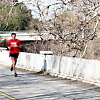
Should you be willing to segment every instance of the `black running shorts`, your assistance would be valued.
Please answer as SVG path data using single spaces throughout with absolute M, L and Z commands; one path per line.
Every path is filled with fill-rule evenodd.
M 20 53 L 15 53 L 13 54 L 9 54 L 9 58 L 10 57 L 18 58 L 19 54 Z

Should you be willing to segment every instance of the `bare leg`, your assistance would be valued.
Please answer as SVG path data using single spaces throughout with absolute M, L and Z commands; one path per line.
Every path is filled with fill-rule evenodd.
M 15 67 L 17 62 L 17 58 L 11 57 L 13 68 L 14 73 L 16 73 L 16 67 Z

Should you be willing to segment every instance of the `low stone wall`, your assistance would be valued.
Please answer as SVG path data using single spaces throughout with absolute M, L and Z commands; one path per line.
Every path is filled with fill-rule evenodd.
M 10 60 L 9 55 L 8 51 L 3 50 L 5 51 L 0 52 L 0 64 L 6 65 L 7 66 L 11 66 L 11 58 Z
M 52 74 L 50 75 L 54 75 L 56 76 L 70 79 L 75 80 L 76 80 L 88 83 L 94 84 L 99 86 L 100 84 L 100 61 L 98 60 L 90 60 L 78 58 L 67 57 L 55 56 L 50 56 L 48 55 L 46 59 L 47 61 L 47 70 Z
M 44 57 L 46 56 L 37 54 L 27 53 L 20 53 L 17 63 L 16 67 L 28 70 L 33 71 L 39 71 L 44 70 Z
M 89 83 L 94 84 L 99 86 L 100 84 L 100 61 L 98 60 L 91 60 L 78 58 L 66 57 L 62 56 L 48 55 L 45 56 L 45 55 L 38 54 L 26 53 L 21 52 L 19 56 L 18 61 L 16 67 L 19 68 L 20 68 L 32 71 L 37 71 L 37 72 L 45 69 L 53 76 L 55 76 L 71 79 L 80 81 Z M 8 51 L 3 51 L 1 52 L 0 53 L 0 64 L 3 64 L 9 66 L 11 65 L 11 61 L 9 57 Z

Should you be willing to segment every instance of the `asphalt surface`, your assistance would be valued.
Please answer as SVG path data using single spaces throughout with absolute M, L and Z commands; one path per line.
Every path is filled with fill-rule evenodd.
M 80 82 L 64 79 L 59 78 L 50 76 L 48 75 L 42 75 L 35 73 L 22 70 L 17 69 L 18 77 L 14 77 L 13 72 L 10 71 L 8 67 L 0 66 L 0 100 L 100 100 L 100 87 L 99 87 L 92 85 Z

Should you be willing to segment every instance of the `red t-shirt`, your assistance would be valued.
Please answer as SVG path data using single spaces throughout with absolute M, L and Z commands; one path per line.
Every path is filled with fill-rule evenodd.
M 9 49 L 9 54 L 18 53 L 20 52 L 20 48 L 16 46 L 20 46 L 21 45 L 21 41 L 17 39 L 13 40 L 14 39 L 10 39 L 10 41 L 9 39 L 7 43 L 8 47 L 11 47 L 10 51 Z

